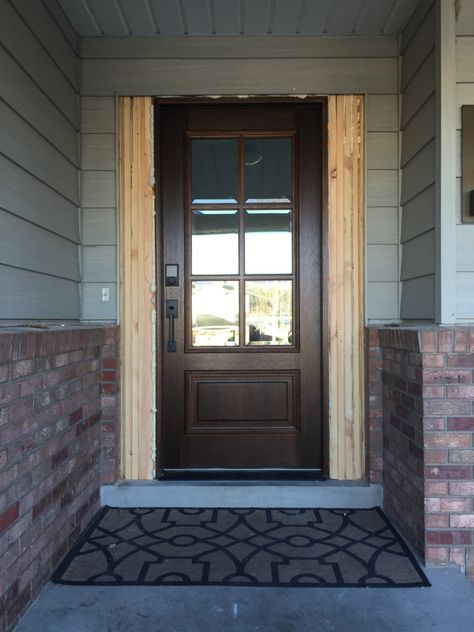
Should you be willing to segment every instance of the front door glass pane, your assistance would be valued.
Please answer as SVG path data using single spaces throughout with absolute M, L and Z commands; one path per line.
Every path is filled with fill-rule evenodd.
M 246 138 L 245 143 L 245 198 L 247 203 L 273 203 L 290 202 L 292 198 L 291 157 L 292 153 L 291 148 L 292 142 L 291 138 Z
M 239 274 L 238 227 L 238 211 L 222 210 L 197 210 L 192 212 L 192 275 L 209 275 L 216 274 L 220 275 L 233 274 Z
M 292 241 L 291 210 L 262 210 L 246 210 L 245 215 L 245 274 L 292 274 Z
M 233 347 L 239 345 L 239 281 L 192 281 L 192 347 Z
M 192 139 L 192 203 L 197 204 L 209 204 L 236 203 L 238 192 L 238 139 Z
M 264 281 L 248 281 L 245 285 L 245 305 L 246 309 L 245 342 L 246 346 L 268 345 L 289 346 L 293 345 L 292 318 L 292 282 L 288 280 L 268 280 Z

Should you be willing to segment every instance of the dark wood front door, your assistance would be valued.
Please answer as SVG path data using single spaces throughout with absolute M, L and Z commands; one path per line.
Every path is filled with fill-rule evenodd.
M 161 263 L 163 298 L 161 328 L 162 369 L 161 396 L 161 462 L 164 469 L 185 468 L 318 468 L 322 466 L 321 208 L 322 204 L 322 102 L 309 105 L 261 104 L 233 105 L 157 105 L 157 180 L 160 193 L 161 236 L 157 254 Z

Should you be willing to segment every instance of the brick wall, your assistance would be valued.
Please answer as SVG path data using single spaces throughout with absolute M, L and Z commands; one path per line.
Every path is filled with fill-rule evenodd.
M 54 568 L 98 509 L 102 462 L 104 482 L 111 482 L 118 468 L 117 449 L 117 328 L 73 328 L 64 330 L 0 332 L 0 626 L 3 631 L 12 629 L 20 616 L 49 578 Z
M 474 379 L 474 328 L 373 329 L 369 336 L 369 355 L 380 355 L 382 365 L 380 399 L 376 404 L 382 407 L 384 444 L 383 467 L 385 509 L 428 564 L 456 564 L 474 578 Z

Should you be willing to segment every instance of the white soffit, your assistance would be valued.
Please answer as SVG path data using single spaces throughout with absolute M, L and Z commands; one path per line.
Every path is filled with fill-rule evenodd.
M 397 34 L 402 31 L 418 4 L 418 0 L 57 0 L 80 36 L 152 36 L 156 35 L 171 36 L 194 35 L 269 35 L 328 34 L 332 35 L 351 34 L 371 35 L 378 34 Z

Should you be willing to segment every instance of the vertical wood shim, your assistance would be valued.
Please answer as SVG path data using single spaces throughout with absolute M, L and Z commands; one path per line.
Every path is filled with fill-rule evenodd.
M 120 246 L 121 288 L 121 360 L 122 374 L 121 415 L 121 477 L 128 479 L 152 479 L 154 475 L 154 415 L 155 411 L 154 392 L 155 369 L 154 364 L 154 319 L 156 287 L 154 265 L 154 197 L 153 174 L 153 100 L 149 97 L 120 97 L 119 102 Z
M 364 353 L 364 254 L 365 234 L 364 225 L 365 189 L 363 144 L 364 134 L 364 101 L 362 96 L 329 96 L 328 163 L 329 182 L 328 189 L 328 322 L 329 344 L 329 461 L 331 479 L 361 479 L 365 476 Z

